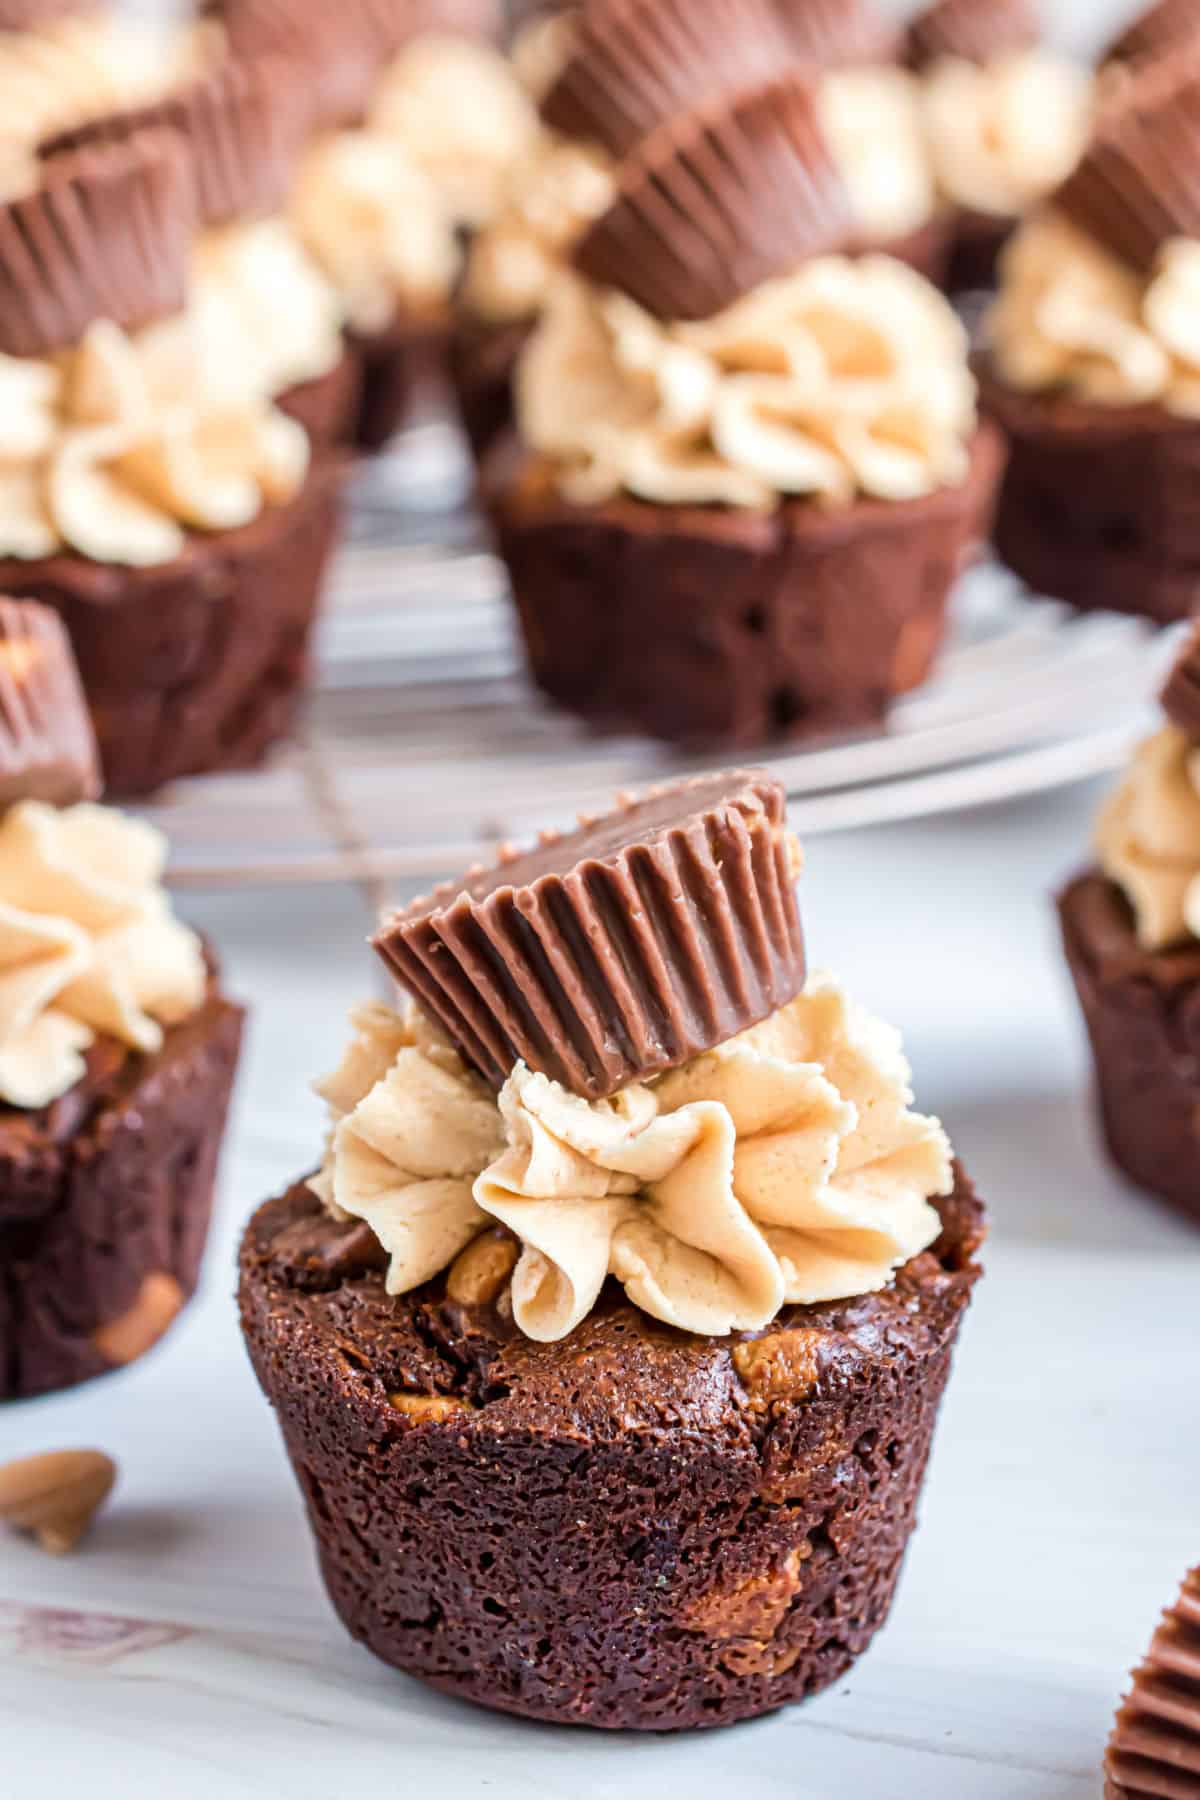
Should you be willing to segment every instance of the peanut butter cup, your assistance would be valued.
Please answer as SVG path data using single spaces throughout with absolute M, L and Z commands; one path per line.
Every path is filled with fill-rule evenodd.
M 913 66 L 921 70 L 944 58 L 955 58 L 982 65 L 1005 54 L 1031 49 L 1039 43 L 1041 35 L 1038 19 L 1028 0 L 936 0 L 909 26 L 908 59 Z
M 233 60 L 151 105 L 101 117 L 55 137 L 40 148 L 45 159 L 92 146 L 125 143 L 147 129 L 168 128 L 178 134 L 186 150 L 201 224 L 212 226 L 280 212 L 287 201 L 293 172 L 293 160 L 307 121 L 289 63 L 280 57 Z
M 1134 1673 L 1131 1690 L 1121 1706 L 1107 1750 L 1105 1800 L 1191 1800 L 1200 1795 L 1200 1567 L 1187 1574 L 1177 1601 L 1164 1615 L 1144 1661 Z
M 0 0 L 0 32 L 23 32 L 39 30 L 66 19 L 100 11 L 104 0 Z
M 1055 193 L 1052 203 L 1093 238 L 1136 269 L 1149 271 L 1162 247 L 1173 238 L 1200 238 L 1200 55 L 1184 53 L 1153 64 L 1114 92 L 1102 108 L 1091 141 L 1076 170 Z
M 795 53 L 807 63 L 824 69 L 892 61 L 898 53 L 902 36 L 896 27 L 882 17 L 869 0 L 773 0 L 775 12 Z
M 819 126 L 815 91 L 807 76 L 796 74 L 663 127 L 628 161 L 613 205 L 589 230 L 575 251 L 574 266 L 596 285 L 620 288 L 654 315 L 671 321 L 711 318 L 764 281 L 808 258 L 847 246 L 856 234 L 849 198 Z
M 791 59 L 785 38 L 767 0 L 710 0 L 701 8 L 689 0 L 601 0 L 581 10 L 568 61 L 542 103 L 544 121 L 565 136 L 599 144 L 617 158 L 622 158 L 657 127 L 722 95 L 771 80 Z
M 783 787 L 761 771 L 733 771 L 650 791 L 564 836 L 548 833 L 536 850 L 512 856 L 419 900 L 387 921 L 373 942 L 388 967 L 480 1073 L 499 1087 L 519 1060 L 579 1094 L 596 1098 L 683 1062 L 768 1016 L 801 990 L 805 971 L 803 937 L 795 897 L 795 848 L 787 833 Z
M 1105 66 L 1142 63 L 1154 60 L 1200 38 L 1200 14 L 1194 0 L 1158 0 L 1144 11 L 1111 43 L 1104 57 Z
M 93 321 L 104 318 L 131 330 L 183 308 L 195 219 L 185 153 L 172 132 L 144 132 L 135 142 L 93 147 L 58 157 L 44 164 L 38 188 L 0 205 L 0 353 L 18 357 L 37 357 L 76 344 Z
M 61 806 L 95 798 L 100 790 L 97 746 L 67 632 L 57 614 L 43 605 L 0 598 L 0 809 L 19 799 L 34 799 Z

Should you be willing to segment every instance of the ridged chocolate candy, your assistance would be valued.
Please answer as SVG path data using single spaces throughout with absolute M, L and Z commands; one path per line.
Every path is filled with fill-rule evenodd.
M 806 62 L 821 68 L 835 68 L 866 64 L 884 64 L 897 58 L 902 45 L 902 33 L 894 24 L 880 15 L 870 0 L 773 0 L 774 9 L 795 53 Z
M 568 61 L 541 104 L 545 123 L 565 136 L 598 144 L 615 157 L 622 158 L 660 125 L 722 96 L 769 82 L 795 59 L 767 0 L 639 0 L 593 0 L 580 12 Z
M 96 798 L 100 790 L 98 755 L 87 706 L 67 632 L 54 610 L 36 603 L 0 598 L 0 809 L 27 798 L 62 806 Z
M 1195 0 L 1158 0 L 1137 17 L 1110 46 L 1104 57 L 1105 64 L 1137 64 L 1156 59 L 1194 41 L 1200 41 L 1200 9 Z
M 1092 237 L 1138 270 L 1149 270 L 1162 246 L 1174 237 L 1200 237 L 1200 54 L 1189 52 L 1153 64 L 1114 91 L 1100 113 L 1090 144 L 1077 168 L 1056 193 L 1053 203 Z
M 39 188 L 0 205 L 0 353 L 36 358 L 79 342 L 90 323 L 103 318 L 130 330 L 182 309 L 186 298 L 190 254 L 195 225 L 192 188 L 185 153 L 174 133 L 156 130 L 120 145 L 99 146 L 57 157 L 43 165 Z
M 1177 1602 L 1164 1615 L 1144 1662 L 1134 1673 L 1131 1691 L 1120 1708 L 1106 1755 L 1105 1800 L 1200 1800 L 1200 1567 L 1187 1575 Z
M 1172 667 L 1161 695 L 1161 703 L 1169 720 L 1189 737 L 1200 743 L 1200 623 L 1190 629 L 1183 646 Z
M 814 88 L 798 73 L 660 130 L 626 164 L 613 205 L 587 231 L 573 256 L 576 269 L 597 285 L 620 288 L 661 320 L 708 319 L 768 279 L 789 270 L 806 258 L 847 246 L 856 230 L 848 195 L 821 131 Z
M 687 1060 L 767 1017 L 801 991 L 805 973 L 803 938 L 795 895 L 796 851 L 787 833 L 785 792 L 765 771 L 719 773 L 648 792 L 566 835 L 546 834 L 538 848 L 478 871 L 395 914 L 373 940 L 387 967 L 487 1080 L 499 1087 L 519 1060 L 587 1098 L 602 1097 Z
M 234 57 L 251 59 L 283 57 L 293 64 L 293 78 L 313 129 L 360 124 L 367 113 L 380 73 L 379 46 L 355 0 L 349 5 L 328 0 L 205 0 L 202 12 L 221 21 Z
M 231 61 L 153 104 L 97 118 L 52 139 L 41 147 L 45 158 L 98 145 L 124 143 L 146 129 L 167 128 L 177 133 L 186 149 L 201 223 L 212 226 L 277 213 L 287 203 L 296 155 L 306 126 L 306 112 L 296 85 L 294 64 L 277 57 Z
M 65 19 L 98 11 L 104 0 L 0 0 L 0 32 L 29 32 L 41 30 Z
M 934 0 L 910 25 L 908 43 L 910 64 L 919 69 L 945 58 L 957 58 L 982 66 L 1003 55 L 1036 47 L 1042 37 L 1038 17 L 1029 0 Z

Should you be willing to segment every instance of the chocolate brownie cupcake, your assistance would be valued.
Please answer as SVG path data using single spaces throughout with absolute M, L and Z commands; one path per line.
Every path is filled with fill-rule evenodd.
M 261 349 L 248 329 L 217 332 L 199 326 L 189 305 L 196 186 L 179 133 L 161 129 L 47 159 L 38 188 L 0 205 L 0 373 L 9 441 L 0 514 L 0 589 L 53 605 L 66 622 L 82 671 L 111 791 L 144 793 L 175 777 L 252 763 L 286 731 L 306 678 L 308 640 L 337 523 L 339 466 L 312 454 L 304 429 L 277 410 L 247 373 Z
M 329 1595 L 349 1630 L 385 1661 L 454 1695 L 536 1720 L 661 1731 L 732 1723 L 804 1698 L 842 1675 L 885 1621 L 909 1536 L 953 1344 L 977 1274 L 983 1213 L 937 1122 L 914 1113 L 900 1040 L 825 978 L 807 980 L 781 789 L 753 770 L 664 789 L 408 907 L 384 925 L 376 944 L 425 1010 L 361 1009 L 343 1066 L 322 1086 L 333 1128 L 322 1173 L 259 1210 L 243 1241 L 240 1297 L 245 1338 L 304 1494 Z
M 0 1238 L 0 1401 L 70 1386 L 137 1358 L 161 1336 L 195 1288 L 207 1230 L 225 1114 L 238 1058 L 242 1013 L 220 993 L 215 964 L 196 936 L 175 919 L 161 884 L 167 846 L 157 831 L 89 801 L 96 791 L 95 747 L 67 638 L 55 614 L 36 604 L 0 601 Z
M 1029 0 L 935 0 L 909 28 L 909 60 L 920 78 L 922 114 L 938 189 L 954 220 L 954 251 L 946 280 L 952 292 L 989 288 L 994 284 L 999 254 L 1020 218 L 1069 176 L 1087 141 L 1092 103 L 1091 81 L 1084 69 L 1045 45 L 1037 14 Z
M 1195 525 L 1200 463 L 1200 357 L 1195 346 L 1200 304 L 1200 65 L 1183 57 L 1154 65 L 1109 96 L 1100 111 L 1092 141 L 1075 174 L 1019 230 L 1003 256 L 999 297 L 987 321 L 987 348 L 978 364 L 984 408 L 1006 429 L 1012 451 L 995 527 L 998 552 L 1032 588 L 1085 609 L 1104 608 L 1140 614 L 1163 623 L 1188 616 L 1200 600 L 1200 544 Z
M 1166 725 L 1138 749 L 1127 775 L 1101 811 L 1094 840 L 1099 864 L 1069 883 L 1059 902 L 1065 948 L 1092 1045 L 1102 1122 L 1113 1161 L 1138 1185 L 1165 1198 L 1200 1223 L 1200 789 L 1200 629 L 1193 628 L 1163 694 Z
M 615 204 L 587 233 L 573 259 L 580 277 L 562 278 L 518 368 L 519 447 L 497 444 L 482 468 L 482 491 L 507 565 L 535 679 L 556 701 L 598 723 L 626 725 L 684 745 L 747 744 L 880 720 L 895 697 L 926 678 L 942 637 L 949 594 L 970 547 L 985 531 L 1001 453 L 994 433 L 978 427 L 963 329 L 941 294 L 899 261 L 844 254 L 856 231 L 845 190 L 821 133 L 816 99 L 803 78 L 790 78 L 652 140 L 625 168 Z

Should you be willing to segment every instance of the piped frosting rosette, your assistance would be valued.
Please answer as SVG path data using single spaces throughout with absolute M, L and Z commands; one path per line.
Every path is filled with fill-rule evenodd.
M 29 800 L 10 809 L 0 821 L 0 1100 L 18 1107 L 39 1108 L 66 1093 L 83 1076 L 85 1051 L 99 1034 L 112 1037 L 136 1052 L 150 1053 L 162 1046 L 163 1028 L 193 1013 L 203 1000 L 207 978 L 200 940 L 174 917 L 161 884 L 168 846 L 155 829 L 104 808 L 84 804 L 63 811 Z
M 336 1213 L 365 1220 L 389 1255 L 388 1291 L 407 1292 L 446 1270 L 478 1234 L 500 1223 L 521 1245 L 510 1292 L 518 1329 L 541 1342 L 563 1338 L 594 1308 L 610 1276 L 645 1313 L 681 1329 L 715 1335 L 762 1328 L 788 1303 L 812 1303 L 873 1291 L 939 1236 L 940 1222 L 929 1200 L 953 1187 L 951 1149 L 938 1122 L 912 1112 L 909 1072 L 897 1034 L 855 1007 L 831 981 L 818 978 L 773 1017 L 651 1083 L 633 1083 L 608 1100 L 588 1102 L 519 1064 L 497 1100 L 425 1019 L 371 1006 L 355 1016 L 357 1035 L 340 1069 L 321 1088 L 333 1120 L 329 1151 L 314 1190 Z

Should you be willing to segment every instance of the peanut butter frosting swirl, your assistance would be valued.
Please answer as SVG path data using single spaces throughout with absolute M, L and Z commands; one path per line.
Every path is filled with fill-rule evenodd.
M 167 852 L 166 840 L 153 827 L 89 803 L 60 811 L 38 802 L 24 802 L 10 809 L 0 821 L 0 1099 L 10 1106 L 39 1109 L 69 1091 L 84 1074 L 84 1053 L 99 1034 L 114 1037 L 134 1051 L 152 1053 L 162 1045 L 163 1028 L 190 1016 L 204 1001 L 207 980 L 200 940 L 174 917 L 161 883 Z
M 110 322 L 97 322 L 76 348 L 46 361 L 0 358 L 0 555 L 36 560 L 67 548 L 97 562 L 150 566 L 171 562 L 182 553 L 188 530 L 219 531 L 246 525 L 267 505 L 288 500 L 306 477 L 310 449 L 304 430 L 245 387 L 214 339 L 206 340 L 193 320 L 182 316 L 129 335 Z
M 1200 936 L 1200 748 L 1178 728 L 1168 725 L 1140 745 L 1121 783 L 1104 804 L 1096 824 L 1095 845 L 1102 871 L 1122 889 L 1134 913 L 1139 941 L 1146 950 L 1161 950 Z
M 287 220 L 278 217 L 237 223 L 203 233 L 196 246 L 192 271 L 190 311 L 204 367 L 205 390 L 234 400 L 267 401 L 333 370 L 344 354 L 342 327 L 345 309 L 337 288 Z
M 762 1328 L 788 1303 L 813 1303 L 875 1291 L 940 1235 L 940 1221 L 929 1200 L 953 1187 L 951 1148 L 938 1122 L 911 1111 L 910 1074 L 897 1033 L 854 1006 L 831 980 L 820 978 L 770 1019 L 652 1083 L 631 1085 L 607 1101 L 587 1102 L 519 1063 L 497 1099 L 421 1017 L 373 1005 L 354 1015 L 356 1036 L 339 1071 L 320 1087 L 334 1121 L 325 1165 L 312 1185 L 327 1207 L 369 1224 L 389 1256 L 388 1292 L 406 1293 L 447 1268 L 476 1235 L 499 1222 L 520 1240 L 511 1293 L 514 1321 L 532 1339 L 557 1342 L 590 1313 L 611 1275 L 640 1309 L 670 1325 L 711 1336 Z
M 823 77 L 818 96 L 820 124 L 849 196 L 863 239 L 879 247 L 921 229 L 933 216 L 936 204 L 935 182 L 923 131 L 918 84 L 914 78 L 902 69 L 867 65 L 833 72 Z
M 998 372 L 1015 387 L 1030 391 L 1060 390 L 1101 406 L 1129 406 L 1157 403 L 1181 417 L 1200 417 L 1200 241 L 1176 239 L 1165 245 L 1148 277 L 1118 259 L 1051 207 L 1032 215 L 1003 254 L 1001 293 L 989 316 L 989 336 Z
M 420 36 L 396 58 L 382 80 L 367 121 L 369 130 L 399 144 L 435 184 L 455 226 L 479 227 L 502 205 L 509 168 L 536 145 L 541 129 L 535 105 L 505 58 L 485 43 L 447 35 Z
M 540 311 L 556 271 L 560 270 L 585 228 L 611 205 L 615 191 L 615 174 L 610 159 L 598 148 L 557 137 L 547 131 L 510 172 L 503 204 L 473 242 L 466 269 L 463 297 L 467 309 L 482 320 L 498 324 L 531 318 Z
M 461 265 L 454 220 L 433 179 L 413 159 L 404 145 L 378 131 L 358 130 L 327 135 L 313 143 L 302 160 L 292 197 L 291 220 L 299 237 L 337 291 L 347 320 L 358 330 L 368 334 L 384 330 L 402 309 L 420 312 L 447 304 Z
M 1043 48 L 1010 52 L 982 65 L 953 56 L 936 60 L 922 79 L 921 106 L 936 181 L 942 195 L 960 207 L 1001 218 L 1018 217 L 1067 179 L 1086 144 L 1092 106 L 1092 84 L 1084 69 Z
M 554 464 L 563 496 L 581 504 L 600 503 L 622 491 L 661 504 L 721 504 L 765 511 L 789 494 L 845 504 L 859 494 L 905 501 L 964 480 L 977 406 L 964 329 L 945 299 L 915 272 L 887 257 L 823 257 L 763 286 L 710 321 L 664 325 L 616 291 L 594 291 L 564 277 L 556 282 L 541 322 L 517 369 L 518 414 L 525 443 Z

